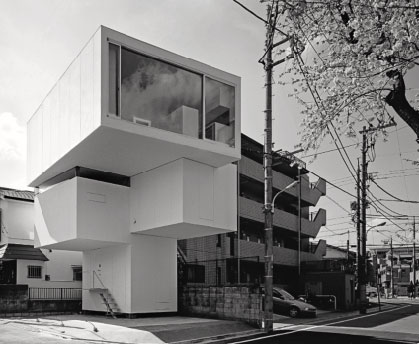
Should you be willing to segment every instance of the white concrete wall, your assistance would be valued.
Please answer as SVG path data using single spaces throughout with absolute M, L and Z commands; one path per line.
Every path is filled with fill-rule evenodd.
M 131 194 L 130 198 L 131 214 L 131 233 L 155 235 L 174 238 L 184 238 L 214 234 L 237 230 L 237 175 L 236 166 L 231 164 L 220 168 L 214 168 L 210 166 L 186 159 L 180 159 L 173 162 L 131 178 Z
M 63 156 L 100 125 L 101 111 L 101 32 L 97 31 L 80 53 L 57 82 L 28 122 L 28 153 L 27 178 L 30 183 Z
M 44 192 L 39 194 L 35 198 L 35 214 L 36 246 L 44 246 L 73 239 L 77 237 L 77 179 L 75 178 L 58 184 Z
M 35 219 L 37 246 L 59 249 L 69 249 L 78 251 L 129 242 L 129 188 L 123 186 L 77 177 L 58 184 L 37 195 L 35 202 L 36 212 Z
M 31 202 L 26 202 L 8 199 L 6 200 L 0 200 L 0 207 L 2 210 L 2 226 L 3 224 L 1 239 L 0 243 L 12 243 L 28 245 L 32 245 L 34 236 L 34 204 Z
M 131 313 L 131 249 L 130 245 L 119 245 L 116 246 L 83 252 L 83 297 L 82 304 L 83 310 L 102 311 L 106 311 L 106 307 L 99 295 L 99 291 L 89 290 L 95 288 L 106 288 L 117 304 L 121 312 L 126 313 Z
M 131 293 L 132 306 L 131 313 L 177 312 L 177 261 L 176 257 L 177 247 L 177 241 L 174 239 L 140 235 L 133 235 L 132 244 L 131 285 L 132 295 Z
M 144 173 L 138 175 L 131 178 L 130 202 L 131 214 L 131 232 L 139 232 L 143 230 L 170 225 L 175 223 L 179 223 L 183 221 L 183 161 L 181 159 Z
M 129 194 L 130 188 L 123 186 L 78 177 L 77 179 L 77 237 L 85 239 L 108 241 L 114 243 L 126 243 L 130 242 L 129 233 Z

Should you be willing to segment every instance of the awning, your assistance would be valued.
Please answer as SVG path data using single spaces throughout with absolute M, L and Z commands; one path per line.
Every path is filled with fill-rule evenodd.
M 42 252 L 39 248 L 35 248 L 31 245 L 9 244 L 4 245 L 0 246 L 0 260 L 12 260 L 21 259 L 30 260 L 47 261 L 49 260 Z

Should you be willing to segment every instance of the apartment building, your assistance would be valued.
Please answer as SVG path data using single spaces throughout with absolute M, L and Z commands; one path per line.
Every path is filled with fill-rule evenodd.
M 30 288 L 81 288 L 82 282 L 82 257 L 80 252 L 63 251 L 35 248 L 34 243 L 34 192 L 0 187 L 0 223 L 1 227 L 0 236 L 0 284 L 15 285 L 26 285 Z
M 242 134 L 241 139 L 241 159 L 238 163 L 238 219 L 239 227 L 236 233 L 183 240 L 179 242 L 180 255 L 187 265 L 185 283 L 227 284 L 232 283 L 263 283 L 264 263 L 264 218 L 263 207 L 264 193 L 263 148 L 261 144 Z M 326 184 L 324 179 L 320 178 L 314 182 L 310 182 L 303 162 L 299 161 L 291 154 L 282 151 L 275 154 L 273 161 L 273 194 L 280 192 L 275 202 L 274 215 L 273 249 L 274 253 L 274 284 L 286 286 L 293 290 L 297 289 L 299 269 L 302 262 L 320 260 L 326 252 L 326 243 L 323 239 L 314 245 L 311 240 L 316 237 L 321 227 L 326 224 L 326 212 L 323 208 L 310 213 L 310 207 L 315 206 L 321 197 L 326 194 Z M 286 188 L 298 180 L 294 187 Z
M 411 281 L 414 282 L 413 269 L 413 246 L 392 247 L 392 249 L 388 246 L 384 246 L 371 249 L 370 248 L 371 256 L 375 258 L 378 281 L 385 288 L 389 290 L 393 287 L 395 295 L 407 295 L 407 288 Z M 418 253 L 416 253 L 416 280 L 419 280 L 418 262 L 419 264 Z
M 237 231 L 237 165 L 232 164 L 240 159 L 240 78 L 192 59 L 180 56 L 104 27 L 100 27 L 46 97 L 28 123 L 28 184 L 40 191 L 35 197 L 35 247 L 57 250 L 70 250 L 83 252 L 83 291 L 82 306 L 84 311 L 117 311 L 124 314 L 177 312 L 177 240 Z

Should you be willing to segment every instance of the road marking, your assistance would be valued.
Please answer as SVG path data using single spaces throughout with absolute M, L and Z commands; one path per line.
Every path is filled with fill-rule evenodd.
M 351 321 L 382 314 L 396 310 L 402 309 L 408 307 L 412 306 L 410 305 L 405 305 L 407 306 L 403 306 L 396 308 L 380 312 L 365 315 L 350 319 L 343 320 L 337 321 L 331 323 L 320 325 L 316 325 L 309 327 L 300 329 L 296 329 L 296 330 L 284 333 L 280 333 L 251 339 L 236 342 L 232 342 L 232 344 L 238 344 L 256 341 L 259 340 L 281 336 L 292 334 L 298 332 L 306 331 L 317 328 L 324 327 L 341 323 Z M 279 330 L 285 330 L 301 325 L 293 325 L 287 328 L 282 328 Z

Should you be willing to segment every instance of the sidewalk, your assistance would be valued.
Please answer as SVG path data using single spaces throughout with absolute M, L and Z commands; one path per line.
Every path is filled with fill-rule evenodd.
M 45 343 L 63 343 L 72 340 L 77 342 L 118 343 L 148 343 L 152 344 L 175 343 L 202 343 L 258 334 L 260 330 L 241 322 L 176 316 L 130 319 L 122 318 L 114 319 L 103 316 L 71 315 L 58 315 L 35 318 L 28 318 L 0 319 L 0 325 L 2 329 L 1 343 L 15 344 L 24 342 L 32 344 Z
M 1 343 L 16 344 L 24 342 L 29 344 L 48 343 L 66 343 L 70 340 L 83 343 L 116 343 L 120 344 L 143 343 L 157 344 L 170 343 L 182 344 L 199 343 L 206 343 L 259 335 L 262 331 L 242 322 L 178 316 L 167 316 L 131 319 L 123 318 L 114 319 L 103 316 L 83 315 L 69 315 L 45 316 L 37 318 L 26 318 L 0 319 L 0 325 L 2 329 Z M 309 325 L 323 322 L 328 320 L 348 317 L 358 315 L 359 311 L 340 312 L 319 310 L 317 318 L 291 318 L 278 315 L 274 315 L 274 330 L 278 330 L 299 325 Z M 400 299 L 395 299 L 382 305 L 382 311 L 395 307 L 400 303 Z M 378 312 L 378 306 L 368 309 L 367 313 L 373 313 Z

